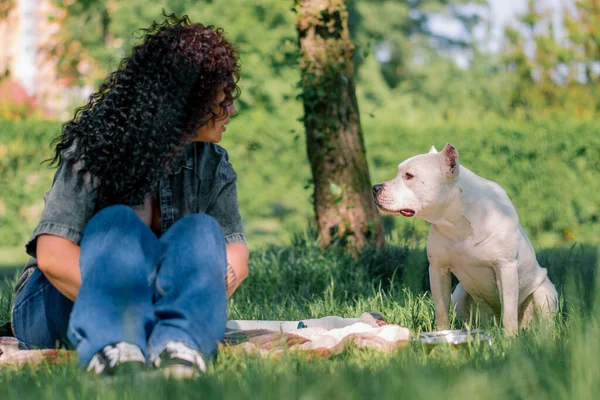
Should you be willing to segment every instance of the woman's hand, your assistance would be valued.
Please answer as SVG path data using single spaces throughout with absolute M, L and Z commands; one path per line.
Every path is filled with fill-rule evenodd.
M 248 270 L 249 250 L 246 244 L 241 242 L 239 243 L 234 243 L 227 245 L 226 249 L 227 261 L 226 284 L 226 290 L 227 298 L 231 297 L 231 296 L 244 279 L 248 276 Z

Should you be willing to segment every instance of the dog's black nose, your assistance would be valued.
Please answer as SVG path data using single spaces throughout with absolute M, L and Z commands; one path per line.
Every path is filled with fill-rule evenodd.
M 382 184 L 376 184 L 378 185 L 374 185 L 372 189 L 373 190 L 373 194 L 376 195 L 377 195 L 379 191 L 380 192 L 383 186 Z

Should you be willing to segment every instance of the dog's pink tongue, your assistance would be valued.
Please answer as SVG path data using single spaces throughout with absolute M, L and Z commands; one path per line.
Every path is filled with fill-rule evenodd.
M 415 211 L 410 209 L 404 209 L 400 210 L 400 212 L 403 216 L 409 217 L 412 217 L 415 213 Z

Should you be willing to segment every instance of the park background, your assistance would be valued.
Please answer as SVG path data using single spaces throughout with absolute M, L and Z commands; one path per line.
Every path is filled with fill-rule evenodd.
M 19 373 L 0 371 L 0 385 L 13 397 L 135 397 L 158 398 L 167 394 L 205 393 L 214 396 L 297 398 L 395 396 L 432 398 L 470 395 L 476 398 L 591 398 L 599 393 L 598 322 L 595 293 L 600 241 L 600 5 L 596 0 L 573 1 L 347 0 L 348 23 L 355 50 L 356 91 L 372 183 L 392 179 L 399 161 L 450 141 L 459 150 L 461 163 L 481 176 L 499 183 L 509 194 L 544 267 L 563 295 L 562 312 L 552 329 L 527 331 L 516 339 L 504 338 L 496 328 L 493 349 L 426 354 L 415 344 L 388 357 L 354 348 L 331 360 L 310 361 L 294 354 L 279 360 L 224 355 L 205 380 L 179 385 L 154 382 L 141 389 L 123 381 L 119 391 L 83 375 L 71 365 Z M 50 141 L 70 117 L 141 36 L 138 30 L 161 18 L 163 10 L 189 15 L 192 20 L 221 27 L 239 49 L 243 68 L 238 112 L 228 127 L 223 143 L 238 174 L 239 203 L 252 253 L 249 278 L 230 302 L 230 318 L 264 318 L 293 319 L 331 315 L 356 316 L 365 311 L 379 311 L 389 320 L 417 331 L 434 329 L 425 251 L 428 225 L 421 221 L 383 215 L 387 246 L 382 250 L 365 249 L 357 259 L 337 249 L 321 250 L 313 221 L 312 182 L 304 132 L 294 1 L 280 0 L 159 0 L 0 0 L 0 280 L 0 323 L 8 320 L 14 274 L 27 261 L 23 246 L 43 211 L 43 193 L 50 188 L 54 171 L 41 161 L 51 156 Z

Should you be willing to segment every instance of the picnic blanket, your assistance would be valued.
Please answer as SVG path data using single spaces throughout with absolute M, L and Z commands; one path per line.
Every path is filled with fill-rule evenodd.
M 389 323 L 378 313 L 364 313 L 358 318 L 345 318 L 333 316 L 295 321 L 273 321 L 235 320 L 227 322 L 225 340 L 221 347 L 222 351 L 243 352 L 265 356 L 278 356 L 287 351 L 294 352 L 305 352 L 311 357 L 327 357 L 341 352 L 349 345 L 386 351 L 391 351 L 408 343 L 410 336 L 409 329 Z M 18 341 L 12 337 L 0 337 L 0 367 L 21 365 L 25 363 L 39 364 L 44 362 L 51 363 L 72 359 L 77 354 L 73 351 L 49 349 L 43 350 L 24 350 L 19 348 Z
M 63 360 L 69 360 L 75 356 L 75 352 L 71 351 L 51 349 L 39 350 L 23 350 L 19 348 L 19 344 L 16 338 L 10 337 L 0 337 L 0 367 L 9 366 L 18 366 L 26 363 L 30 363 L 36 365 L 46 362 L 51 363 L 56 363 Z
M 340 353 L 350 344 L 358 347 L 375 349 L 388 352 L 407 344 L 410 338 L 410 330 L 398 325 L 388 324 L 379 313 L 365 313 L 358 318 L 343 318 L 334 316 L 298 321 L 228 321 L 226 329 L 225 345 L 229 346 L 229 351 L 237 351 L 266 356 L 279 355 L 286 351 L 296 351 L 305 352 L 311 357 L 326 357 Z

